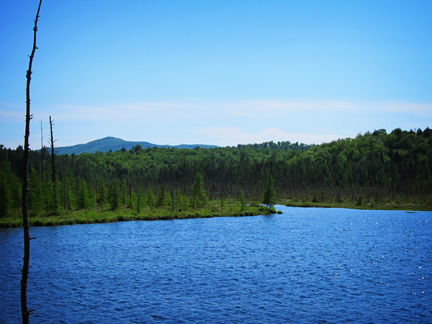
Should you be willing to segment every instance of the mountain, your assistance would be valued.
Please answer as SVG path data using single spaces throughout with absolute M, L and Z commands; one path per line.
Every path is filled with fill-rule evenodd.
M 55 153 L 60 155 L 65 154 L 69 155 L 73 154 L 77 155 L 85 152 L 88 153 L 94 153 L 100 151 L 100 152 L 117 151 L 123 148 L 130 150 L 133 146 L 140 145 L 144 148 L 153 147 L 172 147 L 180 149 L 192 149 L 197 146 L 203 148 L 213 148 L 218 146 L 213 145 L 195 144 L 184 144 L 173 146 L 175 145 L 161 145 L 153 144 L 148 142 L 130 141 L 126 141 L 119 138 L 111 137 L 106 137 L 101 139 L 100 139 L 89 142 L 85 144 L 80 144 L 71 146 L 61 147 L 55 147 Z

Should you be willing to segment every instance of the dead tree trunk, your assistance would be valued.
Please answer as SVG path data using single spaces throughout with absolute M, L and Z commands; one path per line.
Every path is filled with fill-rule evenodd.
M 174 180 L 175 176 L 174 178 L 173 171 L 171 165 L 171 150 L 170 148 L 169 155 L 169 172 L 168 170 L 169 178 L 169 189 L 171 197 L 171 211 L 174 212 L 174 191 L 174 183 L 173 185 Z
M 29 323 L 29 316 L 33 311 L 27 309 L 27 285 L 29 268 L 30 254 L 30 243 L 29 228 L 27 204 L 28 182 L 28 169 L 29 147 L 30 121 L 32 117 L 30 113 L 30 85 L 32 70 L 31 72 L 34 55 L 37 48 L 36 43 L 37 24 L 42 0 L 40 0 L 35 20 L 35 24 L 33 29 L 34 33 L 33 46 L 31 54 L 29 58 L 29 66 L 26 75 L 27 82 L 26 83 L 26 123 L 25 128 L 24 151 L 23 176 L 22 201 L 23 219 L 24 241 L 24 252 L 21 285 L 21 304 L 22 320 L 23 324 Z
M 51 116 L 49 116 L 50 130 L 50 144 L 51 148 L 52 168 L 52 180 L 53 192 L 54 206 L 54 210 L 53 208 L 54 213 L 57 213 L 58 206 L 57 203 L 57 199 L 55 183 L 55 161 L 54 148 L 54 144 L 55 140 L 53 138 L 53 129 L 52 131 L 53 122 L 51 118 Z
M 41 180 L 42 184 L 41 203 L 41 207 L 43 210 L 44 204 L 44 165 L 44 156 L 43 137 L 43 129 L 42 120 L 40 121 L 41 131 Z

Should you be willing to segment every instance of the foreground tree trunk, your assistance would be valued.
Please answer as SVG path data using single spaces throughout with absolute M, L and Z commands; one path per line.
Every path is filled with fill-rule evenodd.
M 29 316 L 32 311 L 29 311 L 27 307 L 27 285 L 29 268 L 30 252 L 30 242 L 28 216 L 27 204 L 28 182 L 28 169 L 29 145 L 30 121 L 32 117 L 30 113 L 30 91 L 31 69 L 36 48 L 36 42 L 37 24 L 42 0 L 40 0 L 35 20 L 33 46 L 29 61 L 29 67 L 26 74 L 27 81 L 26 86 L 26 124 L 25 128 L 24 151 L 23 176 L 22 201 L 23 219 L 24 241 L 24 253 L 21 286 L 21 304 L 22 320 L 23 324 L 29 323 Z

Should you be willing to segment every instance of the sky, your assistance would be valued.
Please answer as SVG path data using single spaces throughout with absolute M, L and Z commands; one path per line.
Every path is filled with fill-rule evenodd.
M 56 146 L 76 145 L 109 136 L 131 141 L 145 141 L 157 144 L 208 144 L 224 146 L 272 141 L 286 141 L 319 144 L 383 128 L 389 132 L 398 127 L 405 130 L 432 127 L 432 1 L 421 0 L 364 1 L 212 0 L 127 0 L 123 1 L 101 0 L 43 0 L 38 24 L 37 45 L 31 83 L 31 120 L 30 149 L 41 148 L 41 120 L 44 146 L 48 146 L 49 116 L 54 120 L 53 132 Z M 33 28 L 38 0 L 0 0 L 0 144 L 13 149 L 24 143 L 26 70 L 33 43 Z

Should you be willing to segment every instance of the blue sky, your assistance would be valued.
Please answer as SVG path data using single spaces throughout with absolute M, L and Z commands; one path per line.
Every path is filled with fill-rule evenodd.
M 95 0 L 56 1 L 44 0 L 42 4 L 31 88 L 31 107 L 34 118 L 31 124 L 31 149 L 40 149 L 40 119 L 43 123 L 45 146 L 48 138 L 48 116 L 55 120 L 54 131 L 57 146 L 74 145 L 109 136 L 158 144 L 212 144 L 224 146 L 269 141 L 286 141 L 318 144 L 383 128 L 390 131 L 395 128 L 410 129 L 432 127 L 432 1 L 291 1 L 261 0 L 125 1 Z M 0 0 L 0 144 L 13 148 L 23 144 L 25 105 L 25 76 L 32 45 L 32 28 L 38 0 Z

